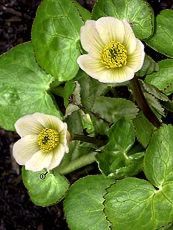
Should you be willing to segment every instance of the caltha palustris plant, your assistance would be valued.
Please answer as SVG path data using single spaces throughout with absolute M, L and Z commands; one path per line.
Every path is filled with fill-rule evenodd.
M 43 207 L 56 204 L 63 199 L 65 215 L 70 230 L 106 230 L 110 229 L 123 230 L 144 230 L 167 229 L 173 224 L 173 126 L 168 124 L 173 107 L 172 95 L 173 91 L 173 59 L 173 47 L 172 43 L 173 31 L 173 10 L 164 10 L 155 16 L 150 5 L 145 0 L 98 0 L 91 13 L 72 0 L 43 0 L 37 11 L 32 30 L 32 41 L 17 46 L 0 56 L 0 126 L 7 130 L 16 130 L 20 137 L 13 147 L 13 155 L 18 164 L 22 165 L 22 179 L 33 203 Z M 65 175 L 91 164 L 93 165 L 92 169 L 97 175 L 88 175 L 78 180 L 71 186 Z M 144 47 L 149 47 L 154 57 L 155 51 L 165 55 L 163 60 L 157 62 L 144 52 Z

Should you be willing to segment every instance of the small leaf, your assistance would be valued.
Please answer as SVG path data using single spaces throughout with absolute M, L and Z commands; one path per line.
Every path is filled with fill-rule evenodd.
M 135 136 L 132 122 L 127 120 L 121 119 L 111 127 L 111 128 L 108 135 L 109 139 L 108 143 L 102 151 L 102 152 L 97 154 L 96 157 L 100 170 L 106 175 L 115 176 L 113 177 L 120 178 L 126 176 L 133 175 L 137 173 L 141 170 L 141 165 L 143 161 L 143 153 L 137 153 L 139 154 L 134 153 L 129 156 L 128 157 L 128 152 L 133 145 L 135 141 Z
M 95 134 L 99 134 L 103 135 L 107 134 L 107 133 L 109 129 L 109 123 L 104 121 L 103 119 L 99 118 L 99 117 L 92 114 L 91 113 L 91 118 L 94 128 L 94 130 Z
M 156 24 L 154 36 L 153 36 L 148 40 L 146 41 L 148 45 L 152 47 L 155 50 L 169 57 L 173 57 L 173 45 L 172 47 L 173 41 L 173 22 L 172 24 L 173 18 L 173 11 L 171 10 L 162 10 L 158 16 L 157 14 L 156 20 Z
M 98 175 L 99 176 L 88 176 L 79 180 L 72 185 L 65 200 L 64 205 L 65 214 L 68 224 L 69 228 L 72 230 L 110 230 L 110 223 L 108 222 L 104 213 L 104 197 L 106 190 L 114 181 Z
M 78 79 L 81 89 L 81 97 L 82 105 L 88 110 L 90 110 L 92 108 L 95 101 L 98 96 L 103 95 L 109 86 L 106 84 L 104 84 L 94 79 L 93 79 L 85 74 L 84 72 L 80 72 L 79 77 L 80 75 L 79 80 Z
M 25 43 L 17 46 L 6 53 L 0 56 L 0 82 L 1 80 L 0 89 L 0 126 L 8 130 L 14 130 L 14 125 L 15 121 L 24 115 L 29 114 L 36 112 L 41 112 L 54 115 L 60 117 L 60 113 L 57 109 L 57 107 L 51 97 L 48 93 L 51 82 L 54 80 L 51 76 L 45 73 L 38 65 L 35 60 L 33 50 L 31 43 Z
M 143 81 L 140 81 L 141 84 L 148 93 L 151 94 L 156 98 L 162 101 L 168 101 L 169 99 L 166 95 L 161 92 L 158 88 L 153 85 L 150 84 Z
M 172 139 L 173 135 L 173 126 L 169 125 L 164 125 L 164 126 L 159 129 L 159 130 L 155 132 L 151 140 L 146 152 L 144 167 L 145 173 L 147 177 L 151 182 L 154 185 L 158 187 L 162 186 L 162 184 L 170 179 L 170 176 L 173 180 L 173 170 L 172 172 L 173 164 L 173 156 L 172 152 L 173 148 L 173 143 Z
M 69 132 L 73 134 L 83 134 L 83 127 L 82 120 L 79 110 L 78 111 L 74 111 L 71 115 L 66 118 L 66 120 L 68 127 Z
M 35 205 L 41 206 L 43 207 L 53 205 L 57 203 L 64 198 L 65 194 L 67 191 L 69 187 L 69 183 L 65 177 L 60 175 L 54 171 L 50 172 L 43 171 L 37 172 L 27 171 L 23 166 L 22 171 L 22 177 L 24 184 L 28 191 L 30 197 L 32 201 Z
M 64 92 L 63 96 L 64 100 L 64 104 L 66 108 L 70 102 L 69 101 L 70 97 L 73 93 L 75 89 L 76 84 L 75 83 L 74 81 L 69 81 L 67 82 L 66 82 L 63 92 Z
M 114 16 L 115 18 L 122 19 L 127 19 L 133 27 L 135 35 L 139 38 L 142 39 L 147 38 L 152 35 L 153 31 L 153 27 L 154 15 L 152 9 L 148 3 L 146 1 L 142 0 L 120 0 L 122 1 L 116 0 L 111 0 L 113 1 L 107 0 L 98 0 L 95 5 L 94 9 L 93 10 L 92 17 L 93 19 L 97 19 L 104 16 Z
M 79 67 L 76 61 L 80 53 L 79 35 L 80 29 L 83 24 L 83 21 L 80 16 L 78 10 L 75 5 L 71 0 L 43 0 L 37 11 L 37 13 L 32 29 L 32 42 L 34 47 L 36 58 L 40 66 L 55 77 L 59 81 L 66 81 L 74 78 L 78 71 Z
M 141 77 L 143 77 L 154 72 L 160 71 L 159 70 L 158 62 L 157 64 L 150 56 L 146 55 L 145 56 L 144 63 L 142 67 L 136 74 L 136 76 Z
M 158 63 L 159 65 L 159 71 L 155 73 L 151 73 L 153 74 L 147 76 L 145 80 L 148 83 L 155 86 L 156 87 L 161 91 L 167 95 L 169 95 L 173 93 L 173 60 L 171 59 L 165 59 L 167 60 L 163 60 Z
M 98 96 L 95 100 L 93 107 L 91 111 L 97 114 L 102 118 L 109 122 L 113 123 L 115 122 L 121 118 L 126 118 L 131 119 L 135 118 L 138 112 L 138 110 L 135 104 L 132 102 L 128 100 L 120 98 L 113 98 L 101 96 Z
M 154 127 L 148 120 L 144 115 L 142 112 L 137 115 L 137 116 L 133 121 L 134 126 L 136 134 L 136 136 L 139 142 L 145 147 L 147 147 L 149 143 L 151 137 L 154 130 Z
M 144 93 L 146 99 L 151 108 L 157 117 L 161 120 L 162 116 L 165 116 L 164 109 L 158 99 L 152 95 L 148 93 Z

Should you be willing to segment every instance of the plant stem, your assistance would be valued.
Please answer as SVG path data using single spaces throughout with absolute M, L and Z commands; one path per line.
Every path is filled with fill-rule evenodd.
M 59 173 L 65 175 L 72 172 L 76 170 L 92 163 L 95 162 L 96 159 L 95 158 L 96 152 L 93 152 L 87 155 L 85 155 L 75 160 L 70 163 L 65 167 L 61 169 L 59 169 Z
M 134 98 L 138 106 L 143 112 L 146 117 L 155 127 L 159 128 L 161 125 L 161 123 L 151 109 L 148 104 L 145 98 L 139 82 L 136 76 L 130 81 L 131 83 L 131 87 L 133 92 Z
M 100 147 L 106 144 L 106 140 L 101 140 L 97 138 L 88 136 L 81 135 L 75 134 L 73 135 L 72 136 L 72 140 L 78 140 L 89 143 L 93 143 L 94 144 L 98 147 Z

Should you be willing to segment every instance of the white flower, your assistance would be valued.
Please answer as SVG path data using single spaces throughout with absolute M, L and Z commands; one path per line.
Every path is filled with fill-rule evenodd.
M 15 124 L 16 131 L 20 135 L 21 139 L 14 144 L 13 149 L 13 155 L 15 159 L 20 165 L 25 165 L 26 170 L 36 171 L 40 171 L 43 169 L 51 170 L 59 165 L 65 153 L 68 152 L 68 144 L 69 134 L 67 130 L 67 125 L 58 118 L 54 116 L 42 114 L 43 113 L 35 113 L 31 115 L 27 115 L 19 119 Z
M 144 51 L 144 47 L 141 41 L 136 38 L 129 24 L 126 20 L 119 20 L 113 17 L 102 17 L 96 21 L 92 20 L 88 20 L 85 24 L 81 29 L 81 43 L 84 50 L 88 53 L 80 56 L 77 61 L 81 69 L 85 71 L 89 75 L 93 78 L 105 83 L 118 83 L 126 81 L 131 79 L 134 77 L 134 73 L 138 71 L 142 67 L 145 55 Z

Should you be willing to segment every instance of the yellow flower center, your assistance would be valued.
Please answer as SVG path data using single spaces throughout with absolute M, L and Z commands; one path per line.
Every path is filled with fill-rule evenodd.
M 106 68 L 111 69 L 112 69 L 126 65 L 127 61 L 127 51 L 124 45 L 119 42 L 117 42 L 113 40 L 106 45 L 102 51 L 101 56 L 101 61 L 105 66 Z
M 37 142 L 40 148 L 43 152 L 47 153 L 51 151 L 56 148 L 59 143 L 60 137 L 58 132 L 52 129 L 45 128 L 39 133 L 38 137 Z

